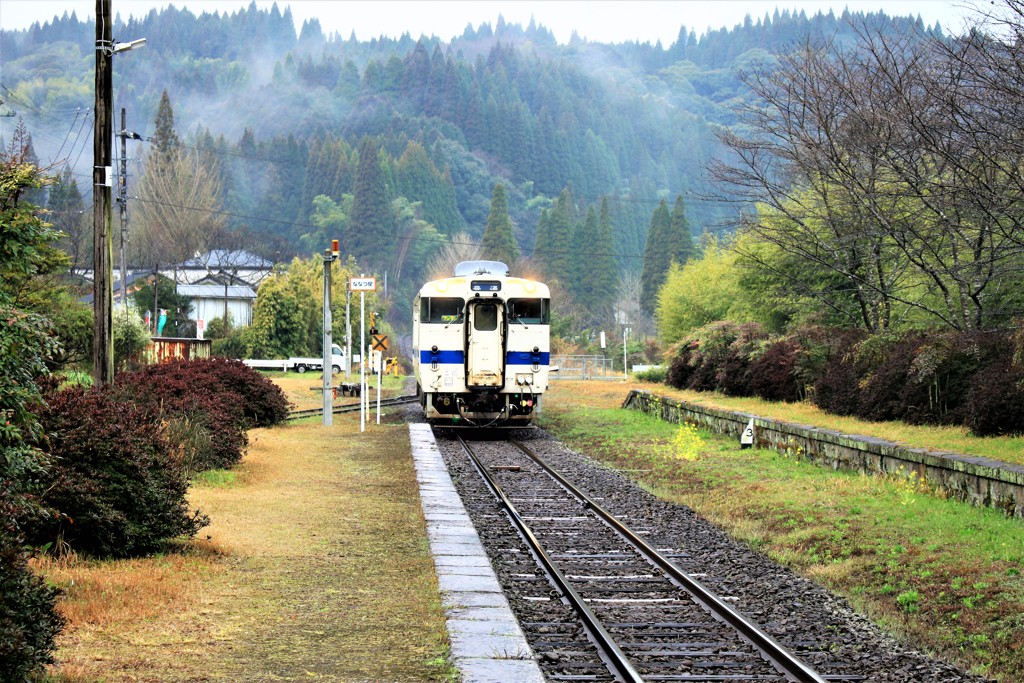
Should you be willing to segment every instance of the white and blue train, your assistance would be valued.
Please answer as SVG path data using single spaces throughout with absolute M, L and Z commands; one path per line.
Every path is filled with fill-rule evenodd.
M 548 384 L 550 356 L 550 294 L 547 286 L 537 281 L 509 276 L 507 265 L 494 261 L 465 261 L 456 266 L 453 277 L 426 282 L 419 291 L 413 306 L 413 344 L 418 395 L 428 420 L 440 424 L 486 427 L 527 425 L 539 409 L 541 397 Z

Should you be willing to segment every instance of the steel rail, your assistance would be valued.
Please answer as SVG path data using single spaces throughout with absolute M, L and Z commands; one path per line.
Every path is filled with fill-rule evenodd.
M 419 400 L 418 396 L 414 395 L 405 395 L 381 400 L 380 407 L 385 407 L 405 404 L 415 402 Z M 323 415 L 323 407 L 319 408 L 303 409 L 290 412 L 287 419 L 292 420 Z M 340 405 L 334 406 L 332 410 L 332 414 L 339 414 L 359 411 L 360 403 L 349 403 Z
M 756 647 L 776 666 L 792 680 L 801 683 L 825 683 L 825 679 L 749 618 L 727 604 L 693 577 L 687 574 L 575 486 L 524 444 L 515 440 L 509 441 L 528 456 L 569 492 L 596 514 L 630 543 L 651 562 L 660 568 L 672 579 L 693 596 L 695 600 L 711 613 L 722 619 Z
M 543 565 L 552 581 L 577 613 L 598 649 L 600 655 L 612 674 L 617 676 L 618 680 L 630 683 L 642 683 L 643 679 L 597 617 L 546 553 L 540 543 L 513 504 L 461 436 L 454 434 L 456 438 L 493 494 L 501 503 L 539 562 Z

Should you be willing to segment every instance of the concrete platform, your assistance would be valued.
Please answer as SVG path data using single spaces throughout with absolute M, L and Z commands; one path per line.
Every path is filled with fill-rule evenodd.
M 543 683 L 544 679 L 515 617 L 511 611 L 482 545 L 448 473 L 428 424 L 409 424 L 410 440 L 430 543 L 447 620 L 452 662 L 461 672 L 463 681 L 468 683 Z

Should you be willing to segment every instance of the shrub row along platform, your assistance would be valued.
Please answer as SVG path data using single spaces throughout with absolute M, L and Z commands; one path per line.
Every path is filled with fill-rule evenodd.
M 910 448 L 902 444 L 867 436 L 846 434 L 805 425 L 783 422 L 746 413 L 723 410 L 658 396 L 646 391 L 631 390 L 622 407 L 642 411 L 673 423 L 691 422 L 717 433 L 735 436 L 738 442 L 750 419 L 754 419 L 754 445 L 781 451 L 799 452 L 800 456 L 820 465 L 866 473 L 880 473 L 901 476 L 917 476 L 955 499 L 1002 510 L 1009 516 L 1024 518 L 1024 466 L 956 453 Z

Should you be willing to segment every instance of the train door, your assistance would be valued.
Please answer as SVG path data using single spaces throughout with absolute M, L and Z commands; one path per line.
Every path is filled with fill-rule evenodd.
M 504 322 L 504 308 L 498 300 L 469 301 L 469 316 L 467 354 L 467 387 L 501 387 L 504 374 L 504 342 L 503 338 Z

